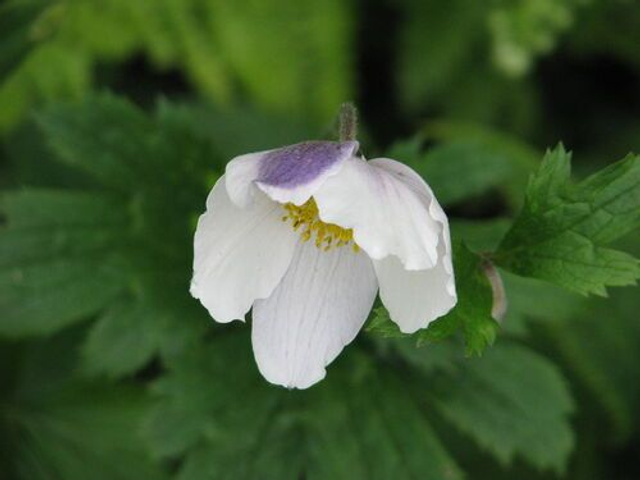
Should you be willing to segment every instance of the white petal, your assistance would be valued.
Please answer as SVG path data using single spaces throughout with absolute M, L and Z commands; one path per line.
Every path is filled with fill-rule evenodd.
M 227 193 L 232 202 L 239 207 L 245 208 L 251 204 L 256 193 L 256 188 L 254 184 L 254 179 L 258 176 L 260 159 L 271 151 L 260 152 L 247 154 L 236 157 L 227 164 L 225 173 Z
M 375 275 L 371 261 L 363 251 L 356 252 L 349 246 L 332 249 L 326 252 L 317 248 L 312 241 L 301 243 L 286 275 L 271 297 L 256 302 L 253 311 L 252 341 L 256 361 L 263 376 L 272 383 L 291 388 L 306 388 L 320 381 L 326 375 L 325 368 L 357 334 L 368 316 L 376 295 L 377 287 Z
M 199 219 L 194 240 L 194 273 L 191 285 L 191 294 L 199 299 L 216 321 L 227 322 L 237 319 L 242 320 L 256 299 L 268 297 L 283 277 L 293 257 L 299 236 L 292 230 L 291 226 L 281 221 L 283 213 L 282 206 L 270 200 L 262 192 L 256 192 L 254 203 L 245 209 L 238 208 L 228 197 L 224 175 L 216 183 L 207 200 L 207 210 Z
M 380 296 L 392 319 L 404 333 L 412 333 L 419 329 L 424 328 L 432 321 L 445 314 L 457 303 L 457 298 L 453 273 L 450 235 L 447 217 L 439 204 L 430 188 L 419 175 L 407 166 L 390 159 L 377 159 L 370 162 L 386 170 L 402 181 L 420 197 L 428 209 L 430 216 L 440 223 L 440 231 L 437 251 L 438 255 L 438 263 L 434 268 L 415 271 L 406 271 L 397 257 L 388 257 L 374 263 L 380 286 Z
M 393 255 L 373 262 L 380 287 L 380 298 L 389 312 L 391 318 L 404 333 L 413 333 L 418 330 L 427 327 L 430 322 L 444 315 L 455 306 L 457 299 L 455 291 L 449 288 L 453 283 L 453 276 L 443 265 L 444 256 L 443 253 L 437 266 L 430 269 L 414 271 L 405 270 L 398 258 Z
M 403 164 L 391 159 L 382 158 L 371 160 L 371 163 L 391 173 L 404 182 L 423 200 L 424 204 L 428 206 L 429 213 L 433 219 L 440 223 L 441 227 L 438 243 L 438 265 L 441 265 L 449 275 L 446 285 L 448 293 L 455 298 L 456 296 L 455 282 L 453 272 L 450 231 L 448 219 L 446 215 L 428 184 L 415 171 Z
M 354 157 L 348 160 L 338 174 L 327 179 L 314 196 L 318 206 L 321 219 L 328 223 L 333 223 L 345 228 L 353 228 L 355 242 L 374 259 L 379 260 L 389 255 L 396 255 L 401 260 L 406 269 L 417 270 L 434 267 L 438 261 L 437 246 L 442 225 L 432 214 L 423 194 L 419 193 L 396 172 L 387 170 L 384 164 L 380 165 L 377 161 L 368 162 Z

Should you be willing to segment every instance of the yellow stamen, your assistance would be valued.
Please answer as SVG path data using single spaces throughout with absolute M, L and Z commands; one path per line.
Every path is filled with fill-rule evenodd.
M 304 242 L 308 241 L 315 235 L 315 242 L 316 247 L 324 251 L 352 244 L 353 251 L 357 253 L 361 249 L 353 241 L 353 230 L 343 228 L 337 225 L 325 223 L 318 217 L 318 208 L 315 200 L 312 198 L 301 206 L 297 206 L 291 203 L 284 204 L 286 215 L 282 216 L 282 221 L 286 222 L 290 219 L 295 232 L 304 226 L 301 236 Z

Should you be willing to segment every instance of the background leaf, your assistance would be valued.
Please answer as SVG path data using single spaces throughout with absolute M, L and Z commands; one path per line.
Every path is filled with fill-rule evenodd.
M 350 44 L 352 28 L 350 3 L 333 0 L 294 4 L 281 0 L 255 1 L 240 5 L 202 0 L 175 1 L 163 0 L 150 4 L 143 0 L 90 1 L 84 2 L 60 2 L 55 12 L 55 36 L 34 47 L 0 85 L 0 102 L 12 106 L 0 114 L 0 131 L 12 127 L 33 105 L 55 98 L 76 98 L 90 89 L 96 66 L 105 61 L 126 60 L 143 51 L 158 69 L 183 68 L 189 81 L 206 96 L 223 104 L 238 103 L 239 91 L 266 109 L 291 114 L 307 112 L 314 121 L 321 124 L 329 121 L 339 103 L 350 96 L 353 75 Z M 17 11 L 24 17 L 31 7 L 27 1 Z
M 503 463 L 510 463 L 517 453 L 538 468 L 552 468 L 562 473 L 565 467 L 565 460 L 574 447 L 573 434 L 566 416 L 573 411 L 573 402 L 564 380 L 555 366 L 539 355 L 520 346 L 502 342 L 486 353 L 481 360 L 474 362 L 466 361 L 463 368 L 448 369 L 436 391 L 436 409 L 458 428 L 475 439 L 481 446 L 491 452 Z
M 570 157 L 561 146 L 547 154 L 539 171 L 530 181 L 523 210 L 498 248 L 496 259 L 501 266 L 521 275 L 544 279 L 584 294 L 593 293 L 604 295 L 606 286 L 621 286 L 635 284 L 635 280 L 640 277 L 640 262 L 626 253 L 603 247 L 608 243 L 637 227 L 640 217 L 640 159 L 632 155 L 576 185 L 569 185 Z
M 388 478 L 391 474 L 398 478 L 461 478 L 461 473 L 433 432 L 419 405 L 400 381 L 383 366 L 375 368 L 368 358 L 356 352 L 332 371 L 331 378 L 312 393 L 289 392 L 266 385 L 258 375 L 251 358 L 247 340 L 243 335 L 228 333 L 219 337 L 205 348 L 179 360 L 171 369 L 171 373 L 154 386 L 162 401 L 150 415 L 145 430 L 156 454 L 170 456 L 189 451 L 178 478 L 183 479 L 235 478 L 297 478 L 301 475 L 311 478 Z M 165 435 L 168 429 L 178 428 L 177 435 Z M 368 460 L 372 456 L 379 459 L 374 468 Z M 241 401 L 248 395 L 252 397 L 251 403 Z M 378 401 L 384 391 L 385 402 Z M 207 381 L 216 378 L 216 384 Z
M 19 380 L 10 390 L 2 392 L 0 436 L 10 434 L 14 442 L 3 444 L 1 450 L 9 455 L 17 474 L 24 478 L 40 479 L 63 478 L 71 480 L 88 478 L 125 480 L 137 478 L 167 478 L 146 453 L 137 427 L 141 414 L 149 408 L 149 399 L 141 388 L 130 385 L 108 386 L 80 380 L 73 373 L 74 357 L 73 336 L 55 337 L 55 342 L 29 344 L 18 356 L 18 361 L 11 366 L 19 372 Z M 10 474 L 5 465 L 3 473 Z

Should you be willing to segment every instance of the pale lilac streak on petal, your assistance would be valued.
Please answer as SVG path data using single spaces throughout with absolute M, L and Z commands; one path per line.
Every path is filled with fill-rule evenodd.
M 335 164 L 352 156 L 358 148 L 358 143 L 354 141 L 344 142 L 310 141 L 281 148 L 267 153 L 260 163 L 259 175 L 256 180 L 264 185 L 286 188 L 291 188 L 301 185 L 307 184 L 312 181 Z
M 376 296 L 377 284 L 371 260 L 362 251 L 357 253 L 349 246 L 336 248 L 326 252 L 317 248 L 312 242 L 301 242 L 289 269 L 278 287 L 268 299 L 255 302 L 253 313 L 252 339 L 255 357 L 261 373 L 269 382 L 291 388 L 306 388 L 320 381 L 326 375 L 325 368 L 357 334 L 366 320 Z
M 259 186 L 270 198 L 281 203 L 291 202 L 299 205 L 307 201 L 326 178 L 337 173 L 343 162 L 353 155 L 358 149 L 358 141 L 343 142 L 313 141 L 301 143 L 272 150 L 247 154 L 236 157 L 229 162 L 226 169 L 227 179 L 227 187 L 231 200 L 237 205 L 243 208 L 250 204 L 255 193 L 255 185 Z
M 326 179 L 337 174 L 346 160 L 350 158 L 358 149 L 358 142 L 352 141 L 343 143 L 329 142 L 305 142 L 280 149 L 269 153 L 260 163 L 260 171 L 255 184 L 272 199 L 280 203 L 292 203 L 296 205 L 302 205 L 311 198 Z
M 423 197 L 394 172 L 390 172 L 375 163 L 356 158 L 348 159 L 338 174 L 326 180 L 324 184 L 316 193 L 314 197 L 318 205 L 320 218 L 326 222 L 353 229 L 355 242 L 373 259 L 380 260 L 391 254 L 399 257 L 406 269 L 417 270 L 435 267 L 438 258 L 437 247 L 442 226 L 440 222 L 433 218 Z
M 282 206 L 270 200 L 261 192 L 257 191 L 252 205 L 242 210 L 229 200 L 223 175 L 215 185 L 207 200 L 207 210 L 199 219 L 194 239 L 194 256 L 191 292 L 207 309 L 212 317 L 219 322 L 229 322 L 236 319 L 242 320 L 256 299 L 268 297 L 280 282 L 291 262 L 299 236 L 292 230 L 291 226 L 281 221 L 283 211 Z

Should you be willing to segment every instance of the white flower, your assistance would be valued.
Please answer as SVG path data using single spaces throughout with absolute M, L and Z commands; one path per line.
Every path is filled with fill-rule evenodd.
M 268 381 L 291 388 L 306 388 L 325 378 L 325 368 L 356 335 L 367 318 L 379 288 L 381 300 L 402 332 L 412 333 L 448 312 L 457 302 L 452 266 L 450 238 L 447 218 L 428 185 L 410 168 L 393 160 L 383 158 L 367 161 L 356 156 L 358 142 L 306 142 L 274 150 L 238 156 L 231 161 L 207 198 L 207 211 L 200 217 L 195 235 L 194 273 L 191 288 L 192 295 L 200 300 L 215 320 L 224 323 L 243 318 L 253 306 L 252 340 L 255 358 L 260 371 Z

